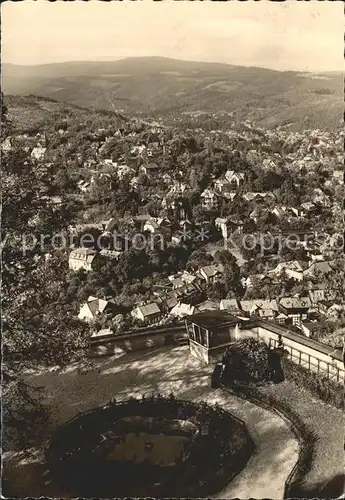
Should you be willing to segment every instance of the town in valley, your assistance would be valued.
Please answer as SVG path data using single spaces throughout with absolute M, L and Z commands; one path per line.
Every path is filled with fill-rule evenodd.
M 59 62 L 37 66 L 4 63 L 4 85 L 1 101 L 2 228 L 3 432 L 4 467 L 3 492 L 8 497 L 62 497 L 188 496 L 222 498 L 343 498 L 343 394 L 345 353 L 344 256 L 344 145 L 342 72 L 269 69 L 214 62 L 182 61 L 175 57 L 129 57 L 115 61 Z M 272 12 L 284 11 L 285 5 L 272 6 Z M 336 9 L 322 5 L 334 17 Z

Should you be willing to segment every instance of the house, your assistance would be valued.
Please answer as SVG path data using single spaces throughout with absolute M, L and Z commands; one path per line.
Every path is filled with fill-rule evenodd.
M 217 217 L 214 222 L 216 228 L 220 230 L 222 234 L 223 238 L 225 238 L 225 240 L 227 235 L 226 232 L 227 228 L 226 227 L 227 218 Z
M 319 205 L 323 207 L 330 207 L 331 203 L 329 197 L 319 188 L 315 188 L 312 194 L 312 201 L 315 205 Z
M 333 269 L 327 261 L 314 261 L 316 262 L 312 263 L 308 269 L 304 271 L 304 277 L 317 277 L 318 274 L 323 273 L 321 274 L 326 274 L 333 271 Z
M 84 180 L 80 180 L 77 182 L 77 186 L 80 190 L 81 191 L 85 193 L 89 191 L 90 191 L 91 185 L 92 184 L 88 181 Z
M 144 174 L 147 175 L 157 175 L 159 174 L 160 168 L 157 164 L 152 162 L 145 165 L 140 166 L 139 171 Z
M 336 181 L 344 182 L 344 170 L 341 170 L 337 169 L 333 171 L 333 179 Z
M 290 279 L 293 279 L 297 281 L 303 281 L 304 277 L 304 276 L 303 272 L 297 271 L 290 269 L 286 268 L 285 271 L 286 276 Z
M 110 218 L 110 219 L 100 221 L 99 225 L 101 230 L 105 232 L 106 233 L 108 233 L 114 229 L 115 229 L 116 223 L 116 222 L 114 218 Z
M 249 192 L 248 192 L 243 195 L 243 200 L 248 201 L 246 202 L 250 202 L 256 199 L 257 193 Z
M 237 198 L 239 198 L 239 196 L 238 192 L 236 192 L 224 190 L 221 194 L 222 194 L 223 198 L 224 198 L 232 202 Z
M 284 272 L 289 279 L 294 279 L 301 282 L 304 278 L 304 271 L 306 264 L 302 262 L 296 261 L 288 261 L 284 262 L 278 264 L 275 269 L 268 273 L 269 276 L 281 276 Z
M 243 195 L 243 199 L 248 202 L 250 202 L 255 201 L 256 203 L 269 202 L 273 202 L 276 198 L 274 194 L 270 192 L 248 192 Z
M 12 147 L 12 142 L 10 136 L 3 141 L 1 145 L 1 149 L 3 152 L 7 152 L 11 151 Z
M 97 266 L 98 259 L 97 252 L 94 250 L 86 248 L 78 248 L 71 251 L 69 255 L 69 268 L 75 271 L 82 269 L 89 271 L 94 270 Z
M 300 325 L 301 332 L 308 337 L 313 337 L 313 336 L 318 330 L 318 323 L 316 322 L 312 322 L 302 321 Z
M 279 263 L 274 270 L 275 273 L 279 275 L 282 272 L 288 270 L 286 269 L 293 270 L 298 272 L 302 272 L 305 267 L 305 263 L 296 260 L 294 261 L 288 261 Z
M 315 213 L 317 210 L 317 208 L 314 203 L 310 202 L 305 202 L 307 203 L 302 203 L 300 207 L 300 215 L 303 217 L 308 217 Z
M 162 313 L 157 303 L 154 302 L 149 304 L 139 306 L 131 311 L 131 316 L 146 324 L 151 324 L 156 322 L 160 320 L 162 316 Z
M 183 220 L 187 218 L 189 214 L 189 206 L 187 201 L 181 197 L 177 197 L 179 198 L 171 199 L 167 208 L 170 214 L 175 220 L 179 221 Z
M 232 216 L 231 216 L 224 218 L 220 217 L 216 218 L 214 222 L 217 229 L 221 231 L 222 237 L 226 240 L 230 234 L 236 231 L 238 233 L 242 233 L 243 231 L 243 221 L 240 220 Z
M 325 290 L 323 289 L 312 289 L 314 290 L 309 290 L 309 296 L 312 306 L 314 306 L 321 302 L 325 301 Z
M 164 175 L 163 173 L 162 179 L 164 183 L 169 185 L 170 184 L 172 183 L 172 178 L 170 174 L 166 173 Z
M 140 144 L 142 145 L 137 145 L 132 148 L 130 152 L 132 154 L 137 154 L 141 155 L 145 152 L 146 148 L 146 145 L 144 144 Z
M 287 212 L 286 207 L 280 206 L 282 207 L 277 206 L 272 210 L 272 214 L 279 220 L 283 218 L 283 217 L 287 215 Z
M 228 182 L 229 183 L 231 188 L 239 188 L 243 183 L 245 179 L 245 174 L 243 173 L 236 172 L 232 170 L 228 170 L 225 174 L 225 178 Z
M 216 207 L 218 202 L 216 194 L 213 190 L 209 189 L 205 189 L 200 195 L 201 205 L 205 208 L 210 210 Z
M 205 295 L 204 293 L 198 284 L 194 282 L 195 283 L 186 284 L 176 289 L 169 292 L 168 297 L 175 297 L 179 301 L 190 304 L 194 305 L 198 304 L 203 300 Z
M 170 311 L 170 315 L 175 317 L 180 318 L 194 314 L 198 312 L 198 309 L 194 306 L 180 302 L 178 302 Z
M 226 224 L 227 230 L 227 234 L 237 232 L 235 233 L 242 234 L 243 232 L 243 228 L 244 224 L 243 220 L 236 216 L 237 215 L 232 215 L 227 218 L 227 222 Z
M 267 203 L 271 203 L 275 201 L 276 199 L 276 195 L 271 192 L 267 191 L 269 192 L 260 192 L 256 193 L 256 201 L 263 201 Z
M 222 193 L 226 190 L 228 190 L 230 189 L 230 185 L 227 179 L 223 178 L 221 178 L 215 180 L 213 185 L 215 190 L 216 191 L 221 194 Z
M 184 220 L 179 221 L 179 226 L 181 230 L 181 231 L 186 232 L 186 231 L 190 231 L 192 230 L 194 226 L 192 222 L 191 221 L 187 219 L 182 219 Z
M 202 267 L 198 270 L 197 275 L 199 277 L 208 283 L 214 283 L 216 280 L 220 278 L 224 271 L 224 269 L 223 265 L 219 264 L 217 265 L 211 265 Z
M 292 324 L 299 325 L 302 321 L 306 320 L 311 304 L 309 297 L 283 297 L 279 302 L 279 308 L 281 312 L 288 316 L 289 319 L 292 320 Z
M 171 292 L 166 292 L 167 288 L 161 287 L 160 286 L 160 290 L 154 291 L 154 295 L 158 298 L 154 300 L 158 305 L 163 315 L 164 314 L 168 314 L 172 308 L 174 308 L 179 302 L 180 301 L 176 299 L 176 297 L 171 295 Z
M 180 277 L 171 276 L 167 278 L 169 279 L 169 280 L 173 289 L 176 289 L 181 287 L 184 286 L 185 283 L 184 282 Z
M 179 231 L 171 235 L 171 244 L 173 245 L 177 245 L 177 246 L 181 245 L 181 244 L 184 240 L 185 242 L 186 236 L 184 235 Z
M 275 206 L 273 210 L 272 209 L 272 214 L 279 220 L 283 218 L 284 216 L 288 218 L 288 219 L 295 218 L 299 216 L 299 210 L 293 207 L 281 206 Z
M 130 167 L 127 165 L 118 165 L 116 169 L 117 177 L 118 175 L 119 180 L 121 180 L 125 177 L 129 175 L 134 174 L 134 169 Z
M 240 301 L 239 306 L 240 304 L 240 309 L 248 315 L 251 316 L 255 315 L 267 320 L 274 320 L 279 313 L 279 309 L 278 304 L 276 300 L 267 300 L 258 299 L 254 300 L 244 300 Z
M 215 301 L 211 300 L 207 300 L 203 302 L 199 304 L 198 303 L 198 308 L 199 312 L 208 311 L 214 311 L 219 310 L 219 303 Z
M 284 205 L 278 206 L 276 205 L 272 211 L 272 213 L 276 218 L 280 220 L 281 219 L 285 216 L 289 219 L 295 218 L 299 216 L 299 212 L 297 208 L 293 207 L 287 207 Z
M 91 337 L 94 338 L 107 336 L 115 334 L 111 328 L 105 328 L 97 331 L 93 331 Z M 115 346 L 114 351 L 118 349 L 120 351 L 119 354 L 127 354 L 120 348 Z
M 161 309 L 165 312 L 170 312 L 179 302 L 175 296 L 169 296 L 165 297 L 161 297 L 163 298 L 161 299 L 162 303 Z
M 108 249 L 104 249 L 100 251 L 100 257 L 104 258 L 104 260 L 118 260 L 120 255 L 122 254 L 122 252 Z
M 38 161 L 42 161 L 44 159 L 47 148 L 39 147 L 34 147 L 31 153 L 31 157 L 36 160 Z
M 48 206 L 53 207 L 61 207 L 63 202 L 62 201 L 62 197 L 60 196 L 41 196 L 41 201 L 42 201 L 46 202 Z
M 319 248 L 309 249 L 306 250 L 307 255 L 310 260 L 311 258 L 311 262 L 317 261 L 319 262 L 324 261 L 324 256 L 322 252 L 320 250 L 320 246 Z
M 194 274 L 190 273 L 187 271 L 183 271 L 183 272 L 180 277 L 183 282 L 187 284 L 189 283 L 193 283 L 197 278 Z
M 247 289 L 251 289 L 252 288 L 258 283 L 262 286 L 266 285 L 271 283 L 271 277 L 264 274 L 253 274 L 243 279 L 242 283 Z
M 299 217 L 299 212 L 297 208 L 293 207 L 281 207 L 287 210 L 285 211 L 288 213 L 289 217 L 296 218 L 294 217 Z
M 144 231 L 144 227 L 146 223 L 147 222 L 152 219 L 153 219 L 154 222 L 156 220 L 149 214 L 139 214 L 132 218 L 133 222 L 133 226 L 134 224 L 138 229 L 140 232 Z
M 139 186 L 139 178 L 138 176 L 134 176 L 134 178 L 133 176 L 129 182 L 129 184 L 133 189 L 137 189 Z
M 168 217 L 158 217 L 156 221 L 158 225 L 159 229 L 159 232 L 164 235 L 167 239 L 170 239 L 171 238 L 172 230 L 172 224 Z
M 168 197 L 177 198 L 175 197 L 183 196 L 185 192 L 189 190 L 190 188 L 191 187 L 187 184 L 182 182 L 175 181 L 173 185 L 170 189 L 167 194 Z
M 269 159 L 267 158 L 262 161 L 262 167 L 265 169 L 275 169 L 276 167 L 276 165 L 272 159 Z
M 162 199 L 161 204 L 161 208 L 164 210 L 169 210 L 171 211 L 173 207 L 173 203 L 174 201 L 173 199 L 166 196 L 165 195 Z
M 156 219 L 152 217 L 144 223 L 143 230 L 144 232 L 147 231 L 153 234 L 154 234 L 158 231 L 159 227 L 159 224 L 158 224 Z
M 289 319 L 288 316 L 283 313 L 279 313 L 278 316 L 275 317 L 275 321 L 278 323 L 283 325 L 287 323 L 288 319 Z
M 97 164 L 96 160 L 92 159 L 88 159 L 83 163 L 83 167 L 88 170 L 92 168 Z
M 115 309 L 115 305 L 113 301 L 110 301 L 91 296 L 89 296 L 86 303 L 81 306 L 78 316 L 79 319 L 85 321 L 89 322 L 95 319 L 99 314 L 105 314 L 114 313 Z
M 256 223 L 257 223 L 259 219 L 262 214 L 261 210 L 260 210 L 257 208 L 256 208 L 249 214 L 249 218 L 255 222 Z
M 234 298 L 235 299 L 222 299 L 220 302 L 219 310 L 225 310 L 231 312 L 233 311 L 234 312 L 238 311 L 239 307 L 239 305 L 238 300 Z
M 188 316 L 185 320 L 189 341 L 191 355 L 196 357 L 204 362 L 209 363 L 218 357 L 221 357 L 225 349 L 232 341 L 236 340 L 238 327 L 240 320 L 232 315 L 225 311 L 213 310 L 207 310 L 195 315 Z

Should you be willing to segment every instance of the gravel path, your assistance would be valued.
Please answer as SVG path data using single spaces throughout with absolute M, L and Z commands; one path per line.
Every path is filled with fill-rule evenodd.
M 115 397 L 121 399 L 156 392 L 168 394 L 172 392 L 182 399 L 199 400 L 218 404 L 246 422 L 249 431 L 256 445 L 256 450 L 244 470 L 222 491 L 214 498 L 262 498 L 281 499 L 283 495 L 285 481 L 297 460 L 298 443 L 283 420 L 272 413 L 224 392 L 210 388 L 210 375 L 212 368 L 189 356 L 187 346 L 172 349 L 166 348 L 129 354 L 117 359 L 107 358 L 98 362 L 96 367 L 90 373 L 80 374 L 73 367 L 65 374 L 49 373 L 28 376 L 30 382 L 45 388 L 46 397 L 52 408 L 53 417 L 50 427 L 42 431 L 42 437 L 48 436 L 54 428 L 80 412 L 106 403 Z M 44 480 L 42 461 L 39 452 L 35 463 L 19 463 L 17 456 L 13 458 L 5 469 L 5 473 L 19 496 L 63 496 L 63 492 L 59 492 L 50 484 Z

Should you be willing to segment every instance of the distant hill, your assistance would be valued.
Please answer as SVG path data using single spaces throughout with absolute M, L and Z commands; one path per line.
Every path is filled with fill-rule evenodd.
M 296 130 L 307 128 L 333 129 L 341 125 L 343 117 L 343 76 L 341 72 L 318 73 L 282 72 L 259 68 L 235 66 L 217 63 L 190 62 L 158 57 L 130 58 L 113 62 L 73 62 L 35 66 L 18 66 L 5 63 L 2 68 L 3 80 L 3 90 L 5 94 L 34 94 L 89 108 L 119 110 L 129 114 L 143 114 L 147 116 L 162 117 L 169 120 L 184 113 L 195 115 L 202 113 L 231 113 L 236 120 L 243 121 L 248 119 L 263 127 L 272 128 L 286 124 Z
M 6 95 L 5 100 L 8 110 L 8 116 L 13 126 L 14 130 L 19 131 L 29 131 L 34 129 L 38 130 L 50 123 L 55 124 L 61 123 L 62 120 L 72 117 L 81 123 L 89 118 L 90 110 L 82 107 L 67 103 L 63 103 L 52 99 L 33 95 L 22 96 L 16 95 Z M 98 110 L 97 115 L 109 114 L 111 121 L 120 127 L 123 123 L 127 123 L 131 120 L 129 118 L 120 113 Z

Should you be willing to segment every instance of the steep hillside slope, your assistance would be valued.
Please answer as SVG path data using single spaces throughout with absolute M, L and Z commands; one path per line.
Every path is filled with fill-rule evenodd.
M 27 96 L 9 95 L 5 97 L 5 103 L 8 109 L 8 117 L 14 129 L 18 131 L 29 131 L 35 129 L 40 130 L 40 128 L 46 129 L 47 125 L 52 124 L 58 127 L 62 122 L 68 118 L 73 118 L 76 122 L 81 123 L 90 118 L 90 110 L 68 103 L 62 103 L 52 99 L 31 95 Z M 105 111 L 99 111 L 93 118 L 100 119 L 105 114 L 110 116 L 112 121 L 115 121 L 118 126 L 130 122 L 129 118 L 120 113 Z

